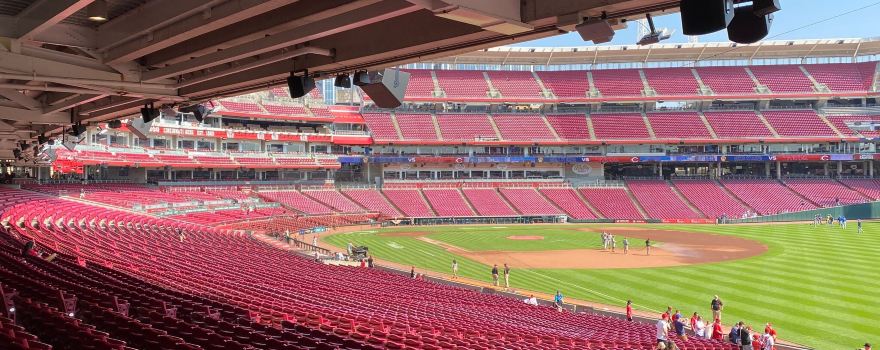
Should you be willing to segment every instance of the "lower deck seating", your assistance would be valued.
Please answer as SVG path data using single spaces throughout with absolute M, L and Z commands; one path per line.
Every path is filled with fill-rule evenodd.
M 463 193 L 473 206 L 476 211 L 482 216 L 516 216 L 517 214 L 507 203 L 493 187 L 488 189 L 462 189 Z
M 553 203 L 564 211 L 571 217 L 575 219 L 595 219 L 596 216 L 590 209 L 578 196 L 574 189 L 568 188 L 544 188 L 539 191 Z
M 753 208 L 760 214 L 764 215 L 798 211 L 815 209 L 816 205 L 804 199 L 776 180 L 739 180 L 725 179 L 720 182 L 740 199 Z
M 435 215 L 422 195 L 419 190 L 403 189 L 395 189 L 393 190 L 383 190 L 383 192 L 388 199 L 406 215 L 412 217 L 433 217 Z
M 370 211 L 378 212 L 387 217 L 400 217 L 404 216 L 377 190 L 373 189 L 344 189 L 341 192 L 358 204 Z
M 303 191 L 304 194 L 328 206 L 333 208 L 337 211 L 347 213 L 356 213 L 365 211 L 362 207 L 354 203 L 335 189 L 329 189 L 327 190 L 321 190 Z
M 500 192 L 518 211 L 524 215 L 559 215 L 564 213 L 561 210 L 551 203 L 536 190 L 531 188 L 501 188 Z
M 462 195 L 457 189 L 426 189 L 422 191 L 424 195 L 436 212 L 438 216 L 445 217 L 458 217 L 477 216 L 469 207 Z
M 632 181 L 627 181 L 627 185 L 634 196 L 644 209 L 650 218 L 661 219 L 695 219 L 704 217 L 700 213 L 696 213 L 685 203 L 678 196 L 672 189 L 669 183 L 663 180 L 636 180 Z
M 90 224 L 38 227 L 28 224 L 11 226 L 15 236 L 36 241 L 38 249 L 60 249 L 62 255 L 53 264 L 30 256 L 23 261 L 15 256 L 23 243 L 0 231 L 0 280 L 17 290 L 21 297 L 14 299 L 28 315 L 48 310 L 41 325 L 28 327 L 53 336 L 51 345 L 62 344 L 78 334 L 77 342 L 97 340 L 112 345 L 99 348 L 120 349 L 124 346 L 148 349 L 291 349 L 458 349 L 641 349 L 654 345 L 654 325 L 583 313 L 559 312 L 547 306 L 529 306 L 516 299 L 423 281 L 380 270 L 326 265 L 274 248 L 250 235 L 111 210 L 50 198 L 6 206 L 2 215 L 18 223 L 20 217 L 42 221 L 46 208 L 65 208 L 55 215 L 63 222 L 76 222 L 89 217 L 115 217 L 115 224 L 109 227 Z M 675 340 L 680 349 L 732 350 L 734 346 L 711 340 Z M 65 319 L 49 307 L 73 313 L 75 319 Z M 182 243 L 177 236 L 178 227 L 186 231 L 186 239 Z M 27 300 L 52 305 L 45 307 Z
M 602 214 L 606 218 L 613 219 L 636 220 L 641 220 L 645 219 L 638 209 L 632 201 L 624 188 L 580 188 L 579 191 L 588 202 Z
M 735 198 L 730 196 L 719 184 L 712 180 L 675 180 L 674 184 L 684 197 L 709 218 L 718 218 L 724 216 L 731 218 L 740 218 L 746 212 L 751 210 L 740 202 Z
M 874 200 L 880 200 L 880 180 L 876 179 L 840 179 L 840 182 L 846 186 Z
M 260 192 L 260 196 L 268 200 L 280 203 L 298 211 L 308 214 L 328 214 L 334 212 L 332 208 L 304 195 L 297 191 L 265 191 Z
M 819 205 L 823 207 L 863 203 L 870 199 L 832 179 L 788 179 L 783 181 L 789 188 Z

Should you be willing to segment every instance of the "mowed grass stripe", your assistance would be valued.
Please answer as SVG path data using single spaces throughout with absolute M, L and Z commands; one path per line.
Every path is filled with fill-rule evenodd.
M 651 310 L 665 310 L 665 305 L 670 305 L 681 310 L 684 314 L 689 315 L 695 310 L 706 316 L 711 315 L 705 297 L 706 293 L 701 291 L 686 289 L 673 289 L 668 286 L 648 285 L 641 282 L 642 278 L 625 273 L 625 285 L 639 293 L 627 297 L 638 303 L 647 300 Z M 758 327 L 769 317 L 782 317 L 787 313 L 778 311 L 773 312 L 763 307 L 767 305 L 744 304 L 740 303 L 726 309 L 724 320 L 728 323 L 741 320 Z M 811 322 L 818 322 L 817 327 L 821 327 L 825 332 L 833 332 L 842 330 L 833 322 L 826 322 L 829 320 L 819 317 Z M 581 279 L 577 285 L 593 285 L 595 281 L 606 285 L 615 279 L 609 276 L 598 281 Z M 576 290 L 572 292 L 569 288 L 569 296 L 581 298 L 581 292 Z M 560 275 L 558 279 L 577 280 L 578 276 L 568 276 Z M 623 305 L 623 300 L 610 300 L 610 304 Z M 796 336 L 801 334 L 793 332 L 787 332 L 787 336 Z M 777 324 L 777 327 L 785 327 L 789 329 L 786 324 Z M 668 303 L 658 302 L 666 299 Z M 623 277 L 616 280 L 623 281 Z M 729 300 L 728 305 L 734 302 Z M 787 311 L 797 311 L 791 309 Z
M 537 226 L 531 229 L 525 230 L 495 229 L 485 230 L 437 232 L 429 234 L 428 238 L 450 244 L 472 251 L 539 251 L 573 249 L 599 248 L 602 244 L 600 235 L 596 233 L 576 231 L 548 226 Z M 521 241 L 507 238 L 513 236 L 535 236 L 542 235 L 546 238 L 539 240 L 528 240 L 526 245 Z M 535 233 L 540 230 L 540 234 Z
M 736 261 L 681 267 L 642 269 L 582 270 L 547 269 L 533 270 L 514 269 L 511 279 L 513 288 L 533 290 L 551 294 L 559 287 L 568 297 L 619 305 L 626 299 L 633 299 L 640 308 L 663 310 L 668 303 L 688 314 L 696 310 L 709 315 L 708 302 L 712 294 L 719 294 L 726 299 L 725 321 L 730 322 L 741 319 L 757 327 L 770 320 L 781 332 L 783 338 L 822 349 L 850 348 L 880 337 L 875 321 L 880 309 L 874 294 L 880 278 L 880 264 L 875 257 L 880 250 L 880 224 L 865 223 L 865 234 L 857 235 L 854 222 L 847 230 L 827 226 L 815 227 L 806 224 L 721 226 L 711 225 L 660 225 L 638 226 L 642 228 L 695 231 L 744 237 L 762 241 L 770 250 L 762 256 Z M 601 225 L 524 226 L 511 226 L 508 233 L 482 227 L 455 227 L 405 228 L 400 231 L 423 231 L 443 235 L 449 244 L 479 245 L 482 250 L 498 250 L 498 246 L 513 244 L 534 245 L 536 241 L 515 242 L 502 237 L 525 234 L 545 236 L 545 241 L 551 241 L 555 235 L 581 238 L 595 237 L 598 247 L 598 235 L 577 231 L 584 226 L 601 229 Z M 442 249 L 430 250 L 419 245 L 410 247 L 403 249 L 381 249 L 372 251 L 378 258 L 394 261 L 414 261 L 416 266 L 448 273 L 452 255 Z M 459 258 L 462 275 L 484 281 L 489 281 L 488 266 Z M 364 235 L 366 245 L 382 245 L 413 238 Z M 534 250 L 532 246 L 513 250 Z M 435 259 L 447 261 L 428 262 Z

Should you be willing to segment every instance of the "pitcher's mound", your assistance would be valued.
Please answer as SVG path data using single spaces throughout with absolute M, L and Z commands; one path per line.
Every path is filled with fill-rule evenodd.
M 521 235 L 513 235 L 515 236 L 510 236 L 506 237 L 507 239 L 516 240 L 543 240 L 544 238 L 543 236 L 539 236 Z

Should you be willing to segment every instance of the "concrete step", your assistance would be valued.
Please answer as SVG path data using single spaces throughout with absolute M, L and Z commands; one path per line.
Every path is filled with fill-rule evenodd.
M 709 132 L 712 138 L 714 139 L 718 139 L 718 137 L 711 125 L 705 116 L 702 111 L 698 111 L 698 114 L 702 122 Z
M 667 181 L 668 185 L 674 194 L 694 212 L 700 215 L 704 218 L 709 217 L 699 209 L 680 192 L 677 188 L 671 181 Z
M 644 122 L 646 126 L 648 132 L 651 139 L 656 139 L 656 136 L 651 124 L 645 112 L 642 112 L 641 114 Z
M 404 138 L 402 134 L 402 132 L 398 123 L 396 119 L 396 113 L 394 112 L 390 112 L 392 113 L 389 113 L 392 123 L 396 132 L 398 136 L 398 139 L 403 140 Z
M 779 138 L 780 136 L 773 126 L 769 123 L 760 111 L 756 111 L 756 113 L 760 120 L 771 132 L 775 138 Z

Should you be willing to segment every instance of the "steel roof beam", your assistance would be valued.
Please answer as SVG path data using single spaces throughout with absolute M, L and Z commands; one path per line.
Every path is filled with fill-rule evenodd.
M 105 62 L 111 63 L 131 61 L 146 55 L 207 33 L 220 29 L 229 25 L 273 10 L 297 0 L 236 0 L 232 1 L 176 0 L 159 0 L 149 2 L 138 9 L 99 28 L 98 41 L 101 46 L 100 51 L 104 51 Z
M 14 24 L 16 28 L 16 38 L 31 40 L 39 34 L 54 26 L 76 12 L 84 8 L 95 0 L 40 0 L 33 3 L 16 16 Z

